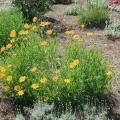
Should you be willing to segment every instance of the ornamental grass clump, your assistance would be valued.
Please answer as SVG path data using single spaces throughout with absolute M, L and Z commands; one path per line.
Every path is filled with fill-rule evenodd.
M 80 11 L 79 20 L 78 19 L 79 24 L 83 24 L 87 27 L 93 27 L 104 28 L 105 26 L 106 21 L 109 21 L 109 12 L 107 8 L 101 6 L 97 6 L 93 5 L 91 6 L 86 9 L 84 9 Z

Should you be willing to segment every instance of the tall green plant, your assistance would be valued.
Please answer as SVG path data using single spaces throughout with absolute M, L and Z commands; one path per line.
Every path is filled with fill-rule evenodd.
M 2 45 L 6 45 L 9 41 L 10 36 L 10 32 L 13 30 L 17 30 L 15 31 L 17 32 L 22 29 L 23 25 L 23 17 L 21 12 L 15 9 L 9 9 L 11 10 L 7 9 L 9 10 L 4 10 L 0 11 L 0 47 L 2 47 Z
M 78 21 L 80 24 L 84 24 L 88 27 L 95 27 L 104 28 L 105 26 L 105 22 L 108 21 L 109 21 L 109 12 L 107 8 L 96 6 L 94 5 L 89 7 L 85 10 L 83 10 L 80 12 L 80 16 Z

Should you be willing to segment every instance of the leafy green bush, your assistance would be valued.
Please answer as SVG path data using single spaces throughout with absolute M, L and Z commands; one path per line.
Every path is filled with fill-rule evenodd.
M 82 46 L 81 42 L 76 44 L 76 42 L 70 41 L 66 46 L 63 53 L 59 53 L 59 41 L 54 39 L 50 39 L 46 40 L 40 39 L 36 34 L 31 32 L 26 38 L 25 36 L 26 42 L 22 42 L 16 50 L 13 55 L 12 55 L 6 60 L 6 64 L 0 67 L 1 73 L 2 82 L 4 86 L 3 93 L 11 98 L 16 104 L 24 105 L 33 103 L 33 101 L 38 99 L 52 103 L 56 105 L 65 105 L 71 101 L 72 105 L 81 104 L 81 99 L 86 95 L 95 97 L 100 98 L 104 98 L 104 96 L 109 90 L 110 85 L 108 83 L 112 75 L 112 71 L 108 71 L 106 63 L 102 55 L 97 52 L 93 50 L 87 50 Z M 78 35 L 74 35 L 74 38 L 78 38 Z M 19 39 L 23 39 L 22 37 Z
M 74 15 L 75 16 L 76 14 L 77 16 L 80 11 L 80 7 L 74 6 L 69 6 L 64 9 L 64 13 L 67 15 Z
M 92 6 L 88 8 L 89 9 L 83 10 L 80 12 L 79 22 L 80 24 L 84 24 L 88 27 L 98 27 L 102 28 L 105 27 L 105 23 L 108 19 L 109 21 L 109 14 L 108 9 L 107 9 L 103 7 Z
M 111 23 L 113 24 L 106 25 L 105 32 L 106 35 L 109 36 L 113 37 L 114 38 L 120 38 L 120 25 L 116 23 Z
M 31 20 L 34 16 L 37 16 L 49 9 L 53 2 L 53 0 L 13 0 L 13 2 L 12 2 L 14 6 L 15 6 L 22 11 L 24 16 L 29 19 Z
M 0 11 L 0 47 L 2 47 L 2 45 L 6 45 L 9 41 L 10 36 L 10 32 L 13 30 L 20 31 L 18 30 L 22 29 L 23 25 L 23 18 L 21 12 L 15 9 L 10 9 L 12 10 L 4 10 Z

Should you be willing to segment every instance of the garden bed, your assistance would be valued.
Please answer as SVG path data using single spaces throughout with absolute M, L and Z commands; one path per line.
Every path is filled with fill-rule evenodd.
M 79 15 L 75 16 L 65 15 L 64 10 L 66 5 L 57 4 L 53 6 L 51 10 L 45 13 L 45 19 L 34 18 L 31 24 L 27 23 L 22 25 L 24 26 L 23 31 L 19 32 L 18 36 L 16 36 L 15 31 L 11 31 L 11 37 L 15 37 L 17 41 L 15 45 L 13 40 L 13 47 L 7 46 L 10 50 L 6 49 L 4 52 L 2 60 L 5 58 L 5 63 L 2 61 L 0 61 L 4 66 L 6 69 L 8 77 L 7 79 L 10 83 L 14 78 L 16 80 L 11 83 L 11 86 L 17 85 L 21 80 L 21 84 L 22 83 L 26 82 L 26 87 L 21 85 L 23 90 L 15 92 L 11 89 L 13 99 L 21 105 L 26 103 L 31 102 L 29 98 L 36 100 L 36 96 L 40 96 L 40 100 L 44 101 L 46 106 L 46 102 L 50 103 L 54 102 L 56 106 L 61 109 L 56 109 L 53 115 L 55 114 L 60 117 L 61 110 L 76 111 L 80 108 L 85 108 L 80 106 L 77 109 L 75 105 L 76 105 L 82 101 L 77 99 L 82 98 L 86 93 L 95 97 L 87 98 L 88 106 L 92 104 L 91 108 L 95 105 L 96 109 L 92 112 L 96 112 L 98 107 L 107 107 L 110 108 L 109 114 L 106 113 L 106 108 L 104 112 L 110 117 L 108 118 L 118 120 L 120 119 L 120 82 L 119 80 L 120 76 L 120 39 L 114 40 L 115 41 L 108 39 L 105 35 L 104 30 L 93 28 L 89 29 L 85 26 L 78 24 L 78 19 Z M 102 81 L 102 78 L 107 81 L 106 74 L 105 76 L 104 71 L 110 70 L 107 74 L 110 78 L 111 87 L 111 92 L 107 95 L 108 101 L 100 101 L 103 97 L 104 99 L 102 92 L 106 91 L 108 86 L 103 88 L 102 87 L 105 83 L 99 84 L 99 81 Z M 22 111 L 28 117 L 36 117 L 41 109 L 38 104 L 36 110 L 31 105 Z M 75 114 L 79 115 L 78 119 L 84 120 L 82 119 L 89 120 L 84 118 L 86 114 L 89 116 L 89 110 L 85 107 L 87 112 L 83 111 L 78 112 Z M 100 62 L 105 59 L 111 65 L 107 68 Z M 113 16 L 119 20 L 119 14 L 115 15 L 114 12 L 111 12 L 111 16 Z M 59 77 L 63 82 L 58 83 L 60 84 L 49 82 L 52 81 L 58 81 Z M 98 92 L 97 97 L 101 98 L 97 101 L 94 101 L 97 92 Z M 52 89 L 48 89 L 44 92 L 45 88 L 44 84 Z M 12 63 L 13 71 L 9 65 L 8 64 L 10 61 Z M 90 84 L 86 81 L 87 87 L 83 80 L 90 80 Z M 9 112 L 13 118 L 17 111 L 15 113 Z M 69 114 L 68 116 L 71 116 L 72 120 L 74 120 L 74 115 Z M 45 95 L 43 96 L 37 91 L 38 89 Z M 2 111 L 2 114 L 6 114 L 6 109 Z M 17 54 L 17 58 L 15 53 L 12 53 L 12 48 Z M 37 115 L 35 116 L 31 115 L 31 111 Z M 7 92 L 3 93 L 11 98 Z M 38 77 L 40 77 L 40 81 L 38 86 Z M 101 56 L 101 51 L 104 55 L 100 58 L 99 55 Z M 97 112 L 100 115 L 105 113 L 101 112 Z M 8 103 L 8 109 L 12 105 Z M 54 30 L 53 26 L 59 28 Z M 3 99 L 3 102 L 1 100 L 1 104 L 7 99 Z M 28 78 L 31 83 L 27 83 Z M 43 89 L 39 89 L 39 88 L 39 84 L 42 88 Z M 99 85 L 97 87 L 94 81 Z M 82 90 L 78 89 L 80 85 Z M 5 89 L 9 91 L 7 86 Z M 84 62 L 84 57 L 87 62 Z M 95 67 L 94 70 L 91 65 Z M 7 83 L 3 81 L 4 85 Z M 57 84 L 58 87 L 53 86 Z M 95 119 L 96 115 L 92 117 Z M 18 90 L 18 85 L 17 88 L 14 90 Z M 31 32 L 33 30 L 35 34 Z M 54 34 L 55 31 L 58 34 Z M 41 34 L 43 38 L 41 40 Z M 81 49 L 83 47 L 85 51 Z M 46 84 L 48 80 L 49 84 Z M 72 81 L 75 84 L 71 84 Z M 52 91 L 49 93 L 46 91 Z M 70 94 L 64 94 L 68 92 Z M 35 36 L 37 32 L 37 37 Z M 83 46 L 80 48 L 81 44 Z M 82 52 L 79 54 L 80 50 Z M 56 71 L 53 73 L 54 69 Z M 9 75 L 11 74 L 13 78 Z M 64 115 L 63 116 L 64 120 L 65 120 Z M 38 23 L 35 22 L 38 20 Z M 100 73 L 100 76 L 97 74 Z M 32 82 L 35 80 L 35 83 Z M 102 89 L 99 89 L 100 86 Z M 96 89 L 97 88 L 96 92 L 94 92 Z M 44 106 L 44 103 L 41 104 Z M 70 5 L 74 5 L 74 3 Z M 82 81 L 79 83 L 78 81 Z M 99 106 L 99 102 L 101 103 Z M 55 37 L 51 36 L 54 35 Z M 114 72 L 110 71 L 113 70 Z M 20 95 L 21 97 L 17 96 Z M 113 23 L 113 17 L 112 20 Z M 91 52 L 88 51 L 91 50 Z M 98 71 L 98 73 L 95 72 Z M 82 104 L 85 105 L 85 103 Z

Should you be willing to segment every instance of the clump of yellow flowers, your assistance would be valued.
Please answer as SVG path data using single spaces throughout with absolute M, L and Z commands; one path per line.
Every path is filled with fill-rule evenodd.
M 69 65 L 70 68 L 74 68 L 81 62 L 77 59 L 76 59 L 72 61 Z

